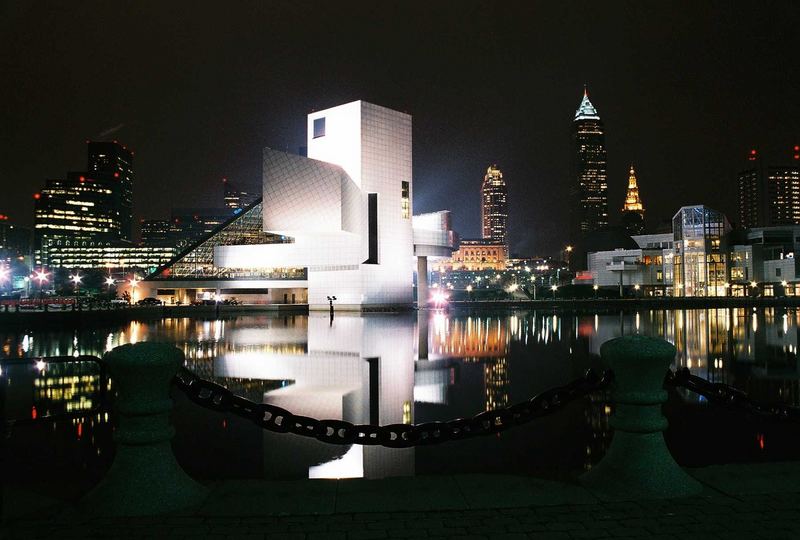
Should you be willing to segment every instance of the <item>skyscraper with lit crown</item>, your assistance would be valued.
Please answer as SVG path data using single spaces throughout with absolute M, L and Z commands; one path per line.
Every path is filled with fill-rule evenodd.
M 494 164 L 488 168 L 482 184 L 482 201 L 481 205 L 482 233 L 483 239 L 490 240 L 494 243 L 504 245 L 508 256 L 508 242 L 507 229 L 508 215 L 507 188 L 501 171 Z
M 644 233 L 644 208 L 640 198 L 634 167 L 630 165 L 628 187 L 624 204 L 622 210 L 622 223 L 627 233 L 631 235 L 638 235 Z
M 608 200 L 607 189 L 606 154 L 603 124 L 597 111 L 589 99 L 587 88 L 585 86 L 583 97 L 575 113 L 573 125 L 573 134 L 574 154 L 571 193 L 571 211 L 570 236 L 573 244 L 579 244 L 591 232 L 605 230 L 608 226 Z

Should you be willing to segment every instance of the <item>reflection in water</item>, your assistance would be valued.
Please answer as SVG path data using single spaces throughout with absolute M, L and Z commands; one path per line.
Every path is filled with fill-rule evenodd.
M 522 311 L 511 313 L 438 312 L 414 314 L 357 316 L 341 314 L 332 323 L 325 315 L 250 315 L 217 320 L 180 318 L 77 331 L 36 331 L 0 334 L 3 358 L 100 355 L 121 344 L 148 341 L 172 342 L 185 353 L 187 366 L 202 377 L 213 379 L 249 399 L 272 403 L 303 415 L 345 420 L 355 423 L 407 423 L 449 419 L 505 406 L 578 377 L 589 367 L 599 367 L 600 344 L 617 336 L 637 333 L 661 337 L 677 345 L 676 367 L 688 367 L 695 375 L 740 387 L 760 400 L 800 404 L 797 327 L 798 311 L 777 308 L 739 309 L 579 313 Z M 200 415 L 196 408 L 180 409 L 176 421 L 185 423 L 176 440 L 176 451 L 186 453 L 185 460 L 213 459 L 196 452 L 195 439 L 221 441 L 236 450 L 230 462 L 257 463 L 258 474 L 268 477 L 372 477 L 413 474 L 433 451 L 328 445 L 294 435 L 263 433 L 225 417 L 202 422 L 180 414 Z M 8 366 L 1 366 L 8 415 L 44 415 L 93 407 L 99 383 L 97 375 L 76 363 L 68 369 L 50 363 L 44 371 L 29 363 L 30 377 L 12 377 Z M 613 409 L 600 396 L 592 396 L 575 417 L 563 417 L 561 432 L 584 433 L 575 442 L 575 456 L 565 451 L 566 466 L 591 467 L 604 453 L 612 437 L 608 422 Z M 448 460 L 470 444 L 465 442 L 442 451 Z M 701 405 L 694 394 L 680 394 L 687 405 Z M 84 437 L 87 427 L 72 426 L 77 437 Z M 105 411 L 90 422 L 108 422 Z M 764 435 L 752 443 L 763 449 Z

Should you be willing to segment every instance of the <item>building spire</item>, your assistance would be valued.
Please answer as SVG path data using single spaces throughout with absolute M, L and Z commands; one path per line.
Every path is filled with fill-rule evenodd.
M 599 114 L 589 99 L 588 92 L 588 84 L 584 84 L 584 90 L 583 97 L 575 114 L 575 121 L 587 119 L 600 120 Z
M 623 206 L 623 212 L 628 211 L 643 212 L 643 206 L 639 195 L 636 175 L 633 165 L 631 164 L 629 172 L 629 179 L 627 192 L 625 202 Z

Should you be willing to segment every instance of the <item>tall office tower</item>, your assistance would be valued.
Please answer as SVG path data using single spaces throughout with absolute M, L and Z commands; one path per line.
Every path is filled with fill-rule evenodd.
M 120 241 L 133 242 L 132 230 L 133 218 L 133 152 L 117 142 L 88 142 L 88 176 L 105 179 L 112 191 L 120 222 Z
M 239 188 L 238 185 L 230 181 L 226 178 L 223 178 L 224 194 L 224 201 L 225 207 L 235 210 L 241 210 L 249 206 L 258 200 L 261 196 L 260 192 L 248 190 L 246 191 Z
M 508 216 L 507 187 L 504 181 L 502 172 L 494 164 L 488 168 L 482 184 L 482 200 L 481 204 L 482 236 L 484 240 L 489 240 L 493 243 L 504 245 L 506 254 L 508 256 L 508 243 L 507 228 Z
M 644 233 L 644 208 L 639 195 L 636 175 L 632 164 L 629 171 L 628 189 L 622 211 L 622 223 L 627 233 L 631 235 L 639 235 Z
M 764 163 L 756 149 L 750 150 L 747 156 L 747 167 L 738 174 L 737 182 L 739 209 L 739 225 L 746 228 L 783 225 L 800 224 L 800 145 L 793 146 L 789 163 L 782 165 L 769 165 Z
M 116 142 L 89 142 L 87 172 L 69 172 L 66 179 L 47 180 L 45 188 L 35 195 L 35 260 L 38 265 L 49 265 L 49 250 L 50 246 L 95 247 L 130 242 L 132 223 L 132 153 Z
M 578 244 L 591 232 L 605 230 L 608 226 L 608 200 L 607 189 L 606 154 L 603 124 L 596 110 L 589 99 L 588 91 L 585 87 L 582 100 L 574 116 L 573 129 L 574 154 L 571 193 L 571 216 L 570 233 L 572 244 Z

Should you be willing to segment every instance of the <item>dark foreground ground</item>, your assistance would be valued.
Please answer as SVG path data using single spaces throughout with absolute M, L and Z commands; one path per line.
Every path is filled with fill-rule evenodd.
M 2 538 L 158 538 L 325 539 L 358 540 L 390 538 L 446 538 L 503 540 L 609 538 L 664 539 L 800 539 L 800 463 L 775 464 L 714 466 L 690 471 L 704 486 L 704 493 L 698 497 L 656 501 L 604 502 L 579 486 L 515 476 L 474 475 L 361 480 L 282 482 L 225 482 L 214 486 L 206 503 L 190 511 L 163 516 L 123 518 L 90 517 L 6 491 Z

